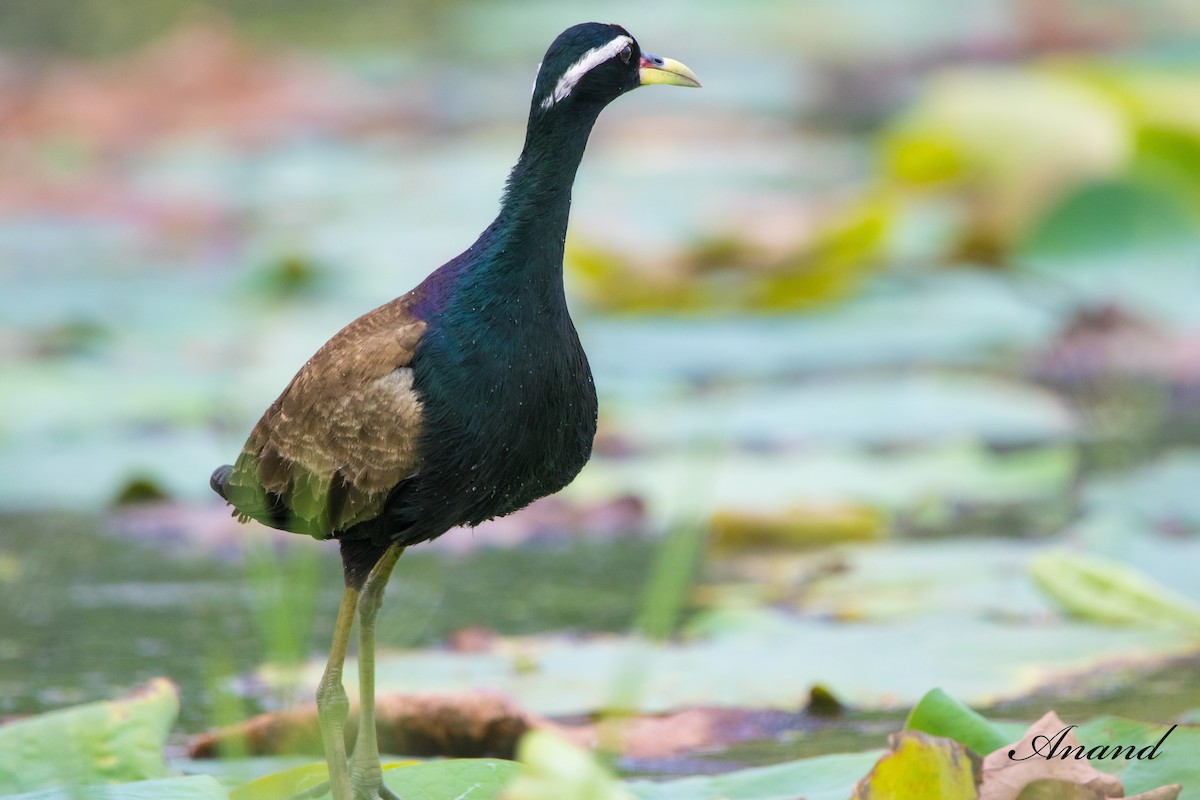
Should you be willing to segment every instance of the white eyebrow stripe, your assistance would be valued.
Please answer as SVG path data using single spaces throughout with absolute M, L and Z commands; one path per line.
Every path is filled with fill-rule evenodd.
M 590 49 L 565 71 L 558 81 L 552 93 L 542 101 L 541 106 L 544 110 L 550 108 L 557 102 L 566 98 L 586 73 L 600 64 L 608 60 L 632 43 L 632 37 L 621 35 L 604 45 Z

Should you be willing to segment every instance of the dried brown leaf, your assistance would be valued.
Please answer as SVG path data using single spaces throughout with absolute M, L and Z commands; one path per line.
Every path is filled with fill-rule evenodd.
M 1045 757 L 1052 747 L 1054 753 L 1061 754 L 1064 748 L 1081 747 L 1072 727 L 1067 725 L 1053 712 L 1049 712 L 1032 725 L 1021 740 L 991 753 L 984 760 L 979 800 L 1027 800 L 1025 793 L 1027 787 L 1032 793 L 1029 798 L 1089 798 L 1124 797 L 1123 785 L 1116 777 L 1097 771 L 1086 759 Z M 1033 784 L 1055 782 L 1090 791 L 1081 795 L 1078 789 L 1056 789 L 1051 785 L 1041 788 Z
M 387 694 L 378 697 L 376 707 L 380 747 L 383 751 L 417 756 L 494 757 L 513 758 L 519 738 L 536 724 L 548 724 L 534 718 L 504 698 L 480 692 L 446 695 L 421 695 Z M 189 754 L 195 758 L 213 757 L 232 747 L 251 755 L 290 753 L 320 754 L 322 750 L 315 704 L 291 711 L 264 713 L 238 724 L 207 732 L 194 737 L 189 746 Z M 352 709 L 346 732 L 352 738 L 357 724 L 357 709 Z
M 1178 784 L 1171 784 L 1131 796 L 1124 800 L 1177 800 L 1182 790 L 1182 786 Z

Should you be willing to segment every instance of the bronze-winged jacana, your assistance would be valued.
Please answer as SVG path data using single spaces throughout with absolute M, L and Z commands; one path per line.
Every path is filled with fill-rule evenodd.
M 212 475 L 212 488 L 233 506 L 239 518 L 340 543 L 345 586 L 328 663 L 317 693 L 318 714 L 334 800 L 372 800 L 393 795 L 382 784 L 374 720 L 374 624 L 387 580 L 404 547 L 438 537 L 454 526 L 471 526 L 514 511 L 569 484 L 590 457 L 597 420 L 597 401 L 590 369 L 567 309 L 563 285 L 562 262 L 573 181 L 591 130 L 601 110 L 618 96 L 645 83 L 700 86 L 694 74 L 679 62 L 646 54 L 625 28 L 589 22 L 564 30 L 547 50 L 535 82 L 524 147 L 509 178 L 498 216 L 467 250 L 436 270 L 415 289 L 351 322 L 316 352 L 259 420 L 234 465 L 221 467 Z M 360 716 L 356 743 L 349 763 L 343 734 L 349 706 L 340 678 L 356 610 L 359 622 Z

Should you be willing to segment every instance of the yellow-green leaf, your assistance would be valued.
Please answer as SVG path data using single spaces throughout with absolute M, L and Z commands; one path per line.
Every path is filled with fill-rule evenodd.
M 970 708 L 952 698 L 940 689 L 933 689 L 928 692 L 912 710 L 905 725 L 906 729 L 924 732 L 930 735 L 951 738 L 981 755 L 989 753 L 1003 746 L 1006 741 L 1004 734 L 992 723 Z
M 206 775 L 193 775 L 110 785 L 72 786 L 15 795 L 6 795 L 2 800 L 225 800 L 229 796 L 216 779 Z
M 585 798 L 589 800 L 631 800 L 632 796 L 595 759 L 590 753 L 544 731 L 534 729 L 526 734 L 519 745 L 518 757 L 523 770 L 501 795 L 502 800 L 560 800 L 564 798 Z
M 162 755 L 167 735 L 178 713 L 179 703 L 175 686 L 165 678 L 157 678 L 125 698 L 77 706 L 0 726 L 0 794 L 34 791 L 53 787 L 140 781 L 168 776 L 169 770 Z
M 1034 556 L 1029 565 L 1029 571 L 1036 585 L 1068 614 L 1101 623 L 1121 625 L 1170 625 L 1200 628 L 1200 607 L 1188 599 L 1156 583 L 1142 573 L 1120 564 L 1100 557 L 1058 550 L 1046 550 Z
M 229 793 L 230 800 L 281 800 L 311 789 L 328 780 L 328 770 L 325 762 L 316 762 L 264 776 L 237 787 Z
M 976 763 L 964 745 L 952 740 L 929 736 L 915 731 L 906 731 L 889 737 L 890 751 L 880 758 L 871 772 L 856 785 L 852 800 L 974 800 L 977 796 Z

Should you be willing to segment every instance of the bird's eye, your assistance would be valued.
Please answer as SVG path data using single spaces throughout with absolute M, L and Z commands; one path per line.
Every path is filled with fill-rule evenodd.
M 627 45 L 619 54 L 621 59 L 624 64 L 629 64 L 632 56 L 632 51 L 631 47 Z

